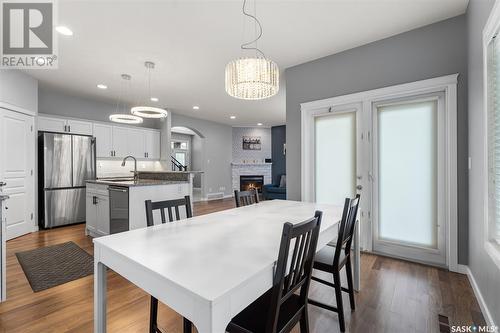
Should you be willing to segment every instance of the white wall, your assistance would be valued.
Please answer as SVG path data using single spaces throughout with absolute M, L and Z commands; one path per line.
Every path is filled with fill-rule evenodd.
M 8 104 L 36 113 L 38 112 L 38 81 L 30 76 L 18 70 L 8 69 L 2 69 L 0 72 L 0 102 L 2 102 L 4 107 L 9 108 Z
M 468 73 L 469 77 L 468 88 L 468 111 L 469 151 L 472 167 L 469 171 L 469 266 L 486 305 L 490 312 L 491 319 L 498 325 L 500 324 L 500 268 L 496 266 L 484 249 L 484 240 L 483 235 L 486 218 L 484 214 L 484 202 L 488 199 L 484 196 L 485 190 L 484 185 L 484 147 L 483 140 L 485 134 L 483 130 L 484 115 L 483 90 L 482 31 L 489 15 L 494 1 L 490 0 L 470 0 L 467 15 L 468 45 Z M 486 318 L 489 313 L 483 313 Z
M 265 158 L 271 158 L 271 128 L 237 127 L 233 127 L 232 132 L 232 161 L 236 163 L 242 163 L 244 159 L 249 163 L 253 163 L 253 159 L 258 163 L 264 162 Z M 242 145 L 242 136 L 261 137 L 261 150 L 243 150 Z

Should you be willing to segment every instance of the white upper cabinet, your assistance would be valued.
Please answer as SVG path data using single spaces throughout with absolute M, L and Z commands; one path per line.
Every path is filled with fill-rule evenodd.
M 103 123 L 93 123 L 88 121 L 73 119 L 59 118 L 42 115 L 38 117 L 38 130 L 44 131 L 83 135 L 93 135 L 96 139 L 96 158 L 122 158 L 130 154 L 138 159 L 160 160 L 160 131 L 151 129 L 136 128 L 129 126 L 116 126 Z
M 38 116 L 38 130 L 42 131 L 57 132 L 66 132 L 66 119 L 48 117 L 42 116 Z
M 93 135 L 93 129 L 92 122 L 60 118 L 42 116 L 38 116 L 38 130 L 43 131 L 55 132 L 76 134 L 83 135 Z
M 109 125 L 99 124 L 93 124 L 93 129 L 94 135 L 96 139 L 96 155 L 98 158 L 113 157 L 113 142 L 112 129 L 113 127 Z
M 137 158 L 146 158 L 145 147 L 145 137 L 146 131 L 137 129 L 129 129 L 127 138 L 128 142 L 128 148 L 129 154 Z
M 124 157 L 131 154 L 129 150 L 128 137 L 130 129 L 125 127 L 113 126 L 113 145 L 114 157 Z
M 68 132 L 73 134 L 88 135 L 93 135 L 93 124 L 90 122 L 83 121 L 77 120 L 68 120 L 67 123 L 67 130 Z
M 160 133 L 155 131 L 145 131 L 145 148 L 146 158 L 151 159 L 160 159 Z

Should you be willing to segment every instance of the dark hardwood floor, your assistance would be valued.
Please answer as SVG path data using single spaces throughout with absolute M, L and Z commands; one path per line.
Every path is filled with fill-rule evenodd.
M 362 254 L 362 291 L 356 295 L 356 311 L 352 313 L 346 309 L 346 324 L 348 332 L 414 332 L 425 333 L 439 332 L 438 314 L 448 317 L 451 325 L 484 324 L 484 320 L 470 285 L 466 276 L 423 265 L 367 254 Z M 33 292 L 15 256 L 16 252 L 72 241 L 91 254 L 93 250 L 91 238 L 84 236 L 84 225 L 80 224 L 22 236 L 7 243 L 7 285 L 8 301 L 0 304 L 0 332 L 93 332 L 93 276 L 87 277 L 37 293 Z M 108 275 L 108 332 L 148 332 L 149 296 L 131 283 L 111 271 Z M 336 314 L 311 306 L 309 310 L 311 332 L 339 332 Z M 159 326 L 165 332 L 182 332 L 182 321 L 180 316 L 160 303 L 159 316 Z M 194 215 L 200 215 L 234 207 L 234 200 L 229 199 L 194 204 Z M 312 281 L 311 297 L 334 304 L 333 290 Z M 348 298 L 345 294 L 344 301 L 348 305 Z M 299 333 L 298 326 L 293 332 Z

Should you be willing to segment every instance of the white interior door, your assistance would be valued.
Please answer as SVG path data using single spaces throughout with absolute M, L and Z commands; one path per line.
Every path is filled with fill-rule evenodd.
M 374 188 L 373 194 L 374 202 L 374 229 L 373 250 L 380 253 L 430 263 L 445 265 L 446 261 L 445 188 L 444 170 L 445 162 L 444 96 L 436 95 L 425 97 L 419 97 L 385 103 L 376 103 L 373 108 L 373 126 L 374 140 L 373 144 Z
M 34 117 L 0 108 L 0 182 L 4 182 L 7 185 L 2 186 L 1 191 L 10 197 L 5 203 L 6 209 L 6 230 L 7 240 L 32 232 L 34 230 L 35 212 L 35 202 L 34 198 L 35 190 L 34 176 L 35 154 L 34 121 Z

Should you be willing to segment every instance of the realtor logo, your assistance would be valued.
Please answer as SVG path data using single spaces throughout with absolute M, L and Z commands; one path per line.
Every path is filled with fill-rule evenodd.
M 29 3 L 5 1 L 2 2 L 2 52 L 1 67 L 6 68 L 56 68 L 56 63 L 57 57 L 54 51 L 54 2 L 49 0 L 34 2 L 37 0 L 33 0 Z

